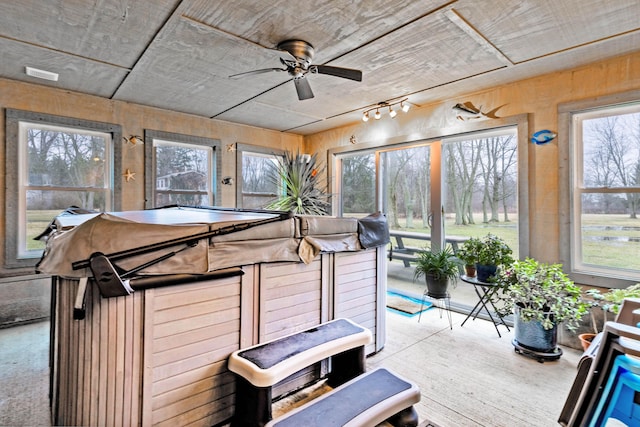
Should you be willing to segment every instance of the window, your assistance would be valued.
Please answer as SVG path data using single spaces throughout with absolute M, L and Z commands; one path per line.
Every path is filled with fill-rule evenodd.
M 528 123 L 526 114 L 478 124 L 472 133 L 456 134 L 459 129 L 441 129 L 442 135 L 404 143 L 382 145 L 355 151 L 342 147 L 329 151 L 335 157 L 332 166 L 335 170 L 332 190 L 338 203 L 334 208 L 335 215 L 360 216 L 377 211 L 386 213 L 391 234 L 391 247 L 408 249 L 439 248 L 444 244 L 456 250 L 462 241 L 471 237 L 479 237 L 491 233 L 504 239 L 512 249 L 515 257 L 523 258 L 529 255 L 528 193 L 526 184 L 528 173 Z M 393 259 L 388 266 L 388 273 L 395 285 L 400 286 L 403 280 L 412 281 L 413 273 L 409 262 L 400 256 Z M 451 293 L 451 304 L 468 311 L 469 286 L 457 286 Z
M 466 238 L 471 237 L 481 237 L 490 233 L 503 239 L 513 251 L 514 258 L 519 258 L 519 226 L 518 143 L 517 133 L 515 127 L 508 127 L 489 132 L 484 132 L 452 138 L 444 138 L 442 146 L 442 172 L 444 216 L 443 221 L 446 235 Z
M 609 98 L 594 101 L 594 105 L 573 104 L 562 106 L 560 117 L 567 124 L 570 137 L 568 186 L 571 190 L 566 210 L 570 219 L 569 226 L 565 228 L 565 236 L 570 244 L 565 256 L 569 259 L 574 279 L 584 283 L 616 287 L 618 283 L 625 285 L 637 282 L 640 276 L 640 102 L 609 104 Z
M 375 153 L 373 152 L 346 155 L 341 158 L 341 168 L 340 172 L 341 182 L 340 204 L 341 210 L 341 215 L 357 217 L 362 217 L 377 211 L 376 204 L 376 180 Z
M 219 198 L 218 189 L 220 160 L 217 154 L 220 150 L 220 141 L 210 139 L 156 131 L 145 131 L 145 158 L 150 160 L 145 167 L 145 176 L 146 208 L 152 208 L 173 205 L 198 206 L 212 206 L 218 204 Z
M 486 123 L 495 126 L 460 135 L 443 128 L 441 137 L 364 149 L 359 151 L 349 151 L 345 148 L 333 149 L 335 175 L 332 190 L 339 201 L 334 208 L 335 215 L 360 216 L 377 211 L 385 212 L 391 229 L 408 229 L 429 234 L 438 245 L 449 237 L 478 237 L 490 232 L 503 238 L 512 247 L 515 257 L 525 258 L 529 253 L 528 220 L 527 214 L 528 188 L 517 184 L 527 179 L 527 116 L 521 115 Z M 423 247 L 425 242 L 413 242 L 417 246 Z M 442 224 L 438 228 L 432 224 Z
M 35 239 L 60 212 L 71 206 L 75 206 L 90 210 L 103 211 L 114 209 L 114 192 L 120 188 L 114 184 L 114 174 L 119 172 L 119 151 L 115 153 L 113 141 L 121 138 L 120 126 L 7 109 L 7 168 L 7 175 L 16 178 L 7 180 L 8 188 L 6 200 L 6 242 L 5 264 L 8 268 L 34 265 L 34 259 L 40 257 L 45 243 Z
M 261 209 L 278 196 L 280 190 L 277 185 L 269 176 L 272 164 L 276 161 L 276 156 L 283 156 L 283 151 L 268 148 L 243 144 L 236 144 L 237 162 L 237 175 L 236 179 L 237 185 L 236 204 L 238 208 L 251 209 Z

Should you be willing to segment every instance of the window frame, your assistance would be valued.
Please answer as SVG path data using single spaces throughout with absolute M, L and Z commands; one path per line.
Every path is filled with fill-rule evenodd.
M 187 144 L 211 148 L 213 158 L 210 166 L 212 170 L 208 171 L 210 178 L 211 190 L 210 192 L 211 206 L 218 206 L 221 201 L 221 190 L 220 186 L 222 165 L 221 152 L 222 143 L 219 139 L 215 139 L 162 131 L 145 129 L 144 134 L 144 149 L 145 165 L 144 169 L 145 181 L 145 209 L 153 209 L 158 207 L 155 206 L 156 194 L 156 166 L 154 144 L 155 140 L 162 141 L 163 144 L 174 142 L 178 144 Z
M 355 152 L 382 151 L 414 145 L 432 144 L 432 156 L 436 155 L 440 159 L 442 141 L 450 141 L 460 138 L 464 139 L 480 133 L 497 132 L 504 128 L 515 128 L 517 133 L 518 177 L 518 252 L 521 259 L 526 258 L 530 253 L 529 187 L 528 181 L 529 169 L 529 114 L 520 114 L 512 116 L 477 122 L 471 122 L 446 128 L 433 128 L 422 132 L 412 133 L 411 137 L 399 136 L 382 141 L 359 143 L 355 146 L 346 146 L 334 148 L 328 151 L 328 175 L 333 195 L 338 195 L 332 198 L 332 211 L 335 216 L 340 214 L 341 193 L 340 182 L 340 156 Z M 432 183 L 433 187 L 432 202 L 436 205 L 441 205 L 442 191 L 441 181 L 435 182 L 433 177 L 440 174 L 440 162 L 432 164 Z M 376 181 L 378 185 L 376 193 L 376 207 L 378 211 L 382 211 L 382 194 L 380 164 L 380 157 L 376 154 Z M 442 239 L 440 230 L 434 230 L 431 237 L 436 243 Z M 440 212 L 436 209 L 434 213 L 434 223 L 440 223 Z
M 582 169 L 582 146 L 574 129 L 574 117 L 578 114 L 582 114 L 640 103 L 640 89 L 628 92 L 603 96 L 585 100 L 563 103 L 558 105 L 559 200 L 560 236 L 561 242 L 567 242 L 560 246 L 560 257 L 566 271 L 573 281 L 581 284 L 609 288 L 623 288 L 638 282 L 638 279 L 616 276 L 615 269 L 601 267 L 590 269 L 581 264 L 577 266 L 577 257 L 580 250 L 574 217 L 582 212 L 576 212 L 577 206 L 581 206 L 575 200 L 584 193 L 576 189 L 579 178 L 578 174 Z M 611 192 L 619 192 L 619 187 Z
M 258 155 L 263 155 L 285 156 L 285 150 L 278 149 L 243 143 L 235 143 L 236 157 L 236 176 L 235 180 L 236 184 L 236 208 L 244 208 L 243 203 L 245 194 L 243 188 L 243 153 L 254 153 Z M 274 194 L 274 198 L 279 195 Z
M 6 109 L 5 114 L 6 139 L 5 170 L 6 176 L 18 177 L 6 181 L 5 208 L 5 244 L 4 267 L 10 269 L 15 268 L 34 267 L 41 255 L 34 252 L 32 256 L 21 256 L 19 246 L 26 236 L 21 236 L 21 230 L 15 224 L 22 224 L 25 212 L 21 212 L 20 192 L 24 185 L 20 180 L 26 175 L 21 172 L 26 162 L 20 162 L 21 154 L 20 128 L 22 123 L 41 124 L 45 126 L 53 126 L 92 132 L 98 132 L 111 134 L 109 166 L 110 175 L 108 186 L 110 190 L 108 200 L 112 210 L 120 210 L 121 188 L 121 180 L 114 178 L 120 176 L 122 172 L 121 163 L 121 147 L 122 131 L 120 125 L 41 113 L 14 109 Z

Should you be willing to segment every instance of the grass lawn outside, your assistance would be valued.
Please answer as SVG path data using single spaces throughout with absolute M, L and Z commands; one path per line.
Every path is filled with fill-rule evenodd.
M 590 214 L 582 216 L 582 255 L 584 264 L 640 271 L 640 218 L 634 219 L 625 214 L 619 215 Z M 451 218 L 445 218 L 445 232 L 447 236 L 470 237 L 481 237 L 490 233 L 503 238 L 513 250 L 514 258 L 518 258 L 518 220 L 517 215 L 511 213 L 509 222 L 482 223 L 482 214 L 475 214 L 474 218 L 476 222 L 470 225 L 456 225 Z M 431 229 L 422 227 L 422 221 L 414 219 L 413 223 L 415 227 L 410 229 L 404 228 L 405 222 L 400 218 L 400 229 L 429 234 Z M 425 248 L 425 242 L 418 240 L 404 239 L 406 246 Z

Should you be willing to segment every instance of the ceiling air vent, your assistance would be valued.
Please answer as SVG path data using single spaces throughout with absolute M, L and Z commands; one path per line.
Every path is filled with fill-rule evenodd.
M 30 67 L 26 66 L 26 74 L 30 76 L 42 79 L 53 81 L 58 81 L 58 76 L 60 76 L 56 73 L 51 72 Z

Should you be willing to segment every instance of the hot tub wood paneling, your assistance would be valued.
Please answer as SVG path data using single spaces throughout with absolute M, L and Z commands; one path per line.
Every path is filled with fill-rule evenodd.
M 384 326 L 380 324 L 380 312 L 384 313 L 385 264 L 385 247 L 356 252 L 324 253 L 310 263 L 278 262 L 242 266 L 243 275 L 137 291 L 127 297 L 103 298 L 90 280 L 86 303 L 86 319 L 73 321 L 73 307 L 79 280 L 54 278 L 52 361 L 52 409 L 54 423 L 58 425 L 143 426 L 183 425 L 208 426 L 224 423 L 233 415 L 235 385 L 233 375 L 225 368 L 228 355 L 237 349 L 296 332 L 337 317 L 349 317 L 372 330 L 376 341 L 366 348 L 371 354 L 384 346 Z M 285 381 L 275 390 L 274 395 L 309 381 L 319 372 L 317 368 Z

